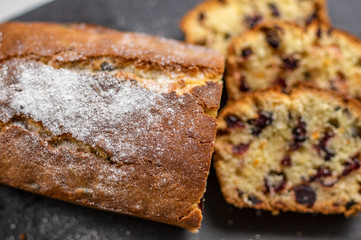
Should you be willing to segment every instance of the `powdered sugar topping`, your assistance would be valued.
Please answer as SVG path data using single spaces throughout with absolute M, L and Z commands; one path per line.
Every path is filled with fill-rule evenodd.
M 5 103 L 0 105 L 0 121 L 7 122 L 15 115 L 24 115 L 40 122 L 57 136 L 66 133 L 84 142 L 101 148 L 116 161 L 123 160 L 139 154 L 139 151 L 150 151 L 161 154 L 164 147 L 161 142 L 155 147 L 139 143 L 140 138 L 146 141 L 147 136 L 160 136 L 162 132 L 161 122 L 166 118 L 168 123 L 174 122 L 173 116 L 178 104 L 182 104 L 182 96 L 177 100 L 177 104 L 171 102 L 166 107 L 158 105 L 165 100 L 163 94 L 152 92 L 140 87 L 130 81 L 122 82 L 113 76 L 103 73 L 92 75 L 74 72 L 64 69 L 54 69 L 53 67 L 33 62 L 25 62 L 17 60 L 12 60 L 3 64 L 0 69 L 0 103 Z

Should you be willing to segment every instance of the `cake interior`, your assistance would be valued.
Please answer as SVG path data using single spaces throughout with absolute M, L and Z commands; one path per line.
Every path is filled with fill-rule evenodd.
M 350 212 L 361 200 L 360 150 L 361 144 L 361 123 L 358 113 L 353 112 L 348 107 L 325 95 L 299 91 L 289 96 L 281 93 L 257 94 L 253 97 L 237 103 L 221 114 L 218 135 L 216 142 L 216 169 L 222 185 L 222 191 L 227 199 L 237 206 L 272 210 L 276 213 L 280 210 L 296 210 L 306 212 L 339 213 L 346 211 Z

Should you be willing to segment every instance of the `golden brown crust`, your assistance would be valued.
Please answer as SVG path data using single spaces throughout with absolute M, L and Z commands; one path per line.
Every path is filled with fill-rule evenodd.
M 32 59 L 37 59 L 62 64 L 107 56 L 116 58 L 124 62 L 130 62 L 140 68 L 157 69 L 166 69 L 172 72 L 177 71 L 192 73 L 202 72 L 206 73 L 209 77 L 216 76 L 223 73 L 224 65 L 224 61 L 223 57 L 213 51 L 198 47 L 184 44 L 173 40 L 168 40 L 138 33 L 124 33 L 98 26 L 83 24 L 70 24 L 64 25 L 49 23 L 31 23 L 9 22 L 0 25 L 1 40 L 0 51 L 0 61 L 15 57 L 26 57 Z
M 223 86 L 222 84 L 211 82 L 207 82 L 206 85 L 194 87 L 190 92 L 192 95 L 201 100 L 199 104 L 205 108 L 208 109 L 216 111 L 218 110 L 222 92 Z
M 199 202 L 204 192 L 210 164 L 210 154 L 213 150 L 212 135 L 215 135 L 216 122 L 213 118 L 204 115 L 197 120 L 203 124 L 200 128 L 202 136 L 182 136 L 178 139 L 172 139 L 173 144 L 168 146 L 176 155 L 165 156 L 161 159 L 153 159 L 151 152 L 145 156 L 141 153 L 137 162 L 130 164 L 115 164 L 89 153 L 78 152 L 65 148 L 58 148 L 50 145 L 51 140 L 46 141 L 37 134 L 10 123 L 2 126 L 0 134 L 0 157 L 1 161 L 0 168 L 0 182 L 7 185 L 35 193 L 94 208 L 141 217 L 180 226 L 193 230 L 199 229 L 202 217 L 201 211 L 193 206 L 195 202 Z M 96 179 L 95 175 L 103 174 L 105 179 L 115 173 L 115 169 L 120 169 L 128 175 L 126 179 L 121 179 L 117 182 L 109 182 L 102 186 L 103 190 L 98 187 L 105 183 Z M 200 146 L 178 149 L 181 144 L 195 138 L 193 143 Z M 161 182 L 163 175 L 165 186 L 159 187 L 155 185 Z M 149 146 L 158 146 L 157 142 L 149 142 Z M 187 132 L 180 127 L 179 131 Z M 141 160 L 146 156 L 148 160 Z M 187 212 L 192 209 L 191 213 Z
M 216 131 L 216 119 L 206 114 L 207 109 L 214 111 L 218 109 L 222 86 L 220 80 L 223 69 L 223 58 L 216 54 L 203 49 L 145 35 L 129 33 L 121 33 L 101 27 L 81 24 L 62 25 L 42 23 L 25 24 L 21 23 L 7 23 L 0 25 L 1 36 L 0 43 L 0 79 L 3 89 L 10 96 L 4 101 L 0 100 L 0 116 L 6 116 L 6 121 L 0 121 L 0 182 L 20 189 L 86 206 L 140 217 L 183 227 L 193 231 L 199 229 L 202 217 L 199 205 L 205 190 Z M 109 142 L 116 141 L 130 132 L 141 132 L 130 139 L 125 138 L 128 144 L 138 143 L 137 155 L 131 154 L 114 161 L 115 153 L 104 141 L 92 142 L 88 139 L 96 139 L 95 135 L 88 136 L 87 140 L 81 140 L 65 130 L 56 135 L 50 130 L 45 117 L 36 120 L 21 107 L 17 110 L 12 109 L 11 104 L 16 94 L 11 87 L 22 81 L 20 72 L 30 68 L 32 72 L 28 77 L 37 74 L 41 80 L 44 69 L 56 79 L 63 80 L 55 68 L 49 66 L 63 67 L 76 70 L 66 70 L 69 76 L 91 72 L 84 84 L 95 80 L 100 82 L 90 85 L 97 93 L 106 96 L 112 88 L 118 89 L 139 77 L 131 73 L 118 71 L 115 76 L 101 72 L 92 72 L 100 66 L 93 67 L 97 58 L 110 58 L 116 61 L 126 61 L 145 70 L 155 69 L 168 74 L 177 73 L 194 74 L 194 80 L 211 78 L 206 84 L 195 82 L 193 88 L 180 95 L 173 92 L 160 92 L 144 89 L 148 94 L 157 96 L 164 100 L 154 109 L 147 109 L 159 120 L 142 133 L 145 121 L 149 116 L 142 115 L 142 111 L 128 113 L 133 119 L 126 125 L 115 131 L 106 132 Z M 142 85 L 135 80 L 134 88 L 140 89 Z M 170 111 L 164 117 L 159 109 Z M 77 67 L 85 65 L 85 70 L 78 71 Z M 99 126 L 95 129 L 110 131 L 108 126 L 106 130 Z M 59 120 L 54 118 L 50 123 Z
M 282 92 L 282 89 L 278 87 L 273 87 L 268 89 L 255 91 L 255 92 L 243 94 L 241 99 L 232 102 L 228 102 L 226 106 L 221 110 L 218 116 L 219 122 L 222 122 L 217 129 L 221 132 L 227 132 L 226 125 L 223 123 L 226 116 L 237 113 L 241 107 L 248 104 L 257 102 L 257 99 L 271 97 L 280 101 L 285 97 L 290 97 L 294 99 L 298 99 L 298 95 L 302 96 L 306 92 L 311 93 L 327 102 L 338 103 L 336 104 L 342 108 L 347 109 L 357 118 L 361 118 L 361 102 L 355 99 L 346 97 L 346 96 L 338 92 L 331 90 L 318 88 L 311 84 L 299 83 L 286 94 Z M 281 201 L 264 201 L 251 206 L 252 208 L 270 211 L 274 214 L 279 214 L 279 211 L 291 211 L 305 213 L 340 214 L 347 216 L 357 215 L 356 214 L 361 211 L 361 203 L 354 202 L 349 208 L 345 202 L 341 202 L 339 206 L 335 206 L 335 203 L 330 200 L 328 201 L 324 201 L 324 204 L 310 207 L 311 206 L 296 204 L 286 204 Z M 219 147 L 213 155 L 214 165 L 221 188 L 222 194 L 227 202 L 241 208 L 245 207 L 249 208 L 250 204 L 244 202 L 237 192 L 229 188 L 229 180 L 225 178 L 223 171 L 224 158 L 220 154 L 221 151 Z

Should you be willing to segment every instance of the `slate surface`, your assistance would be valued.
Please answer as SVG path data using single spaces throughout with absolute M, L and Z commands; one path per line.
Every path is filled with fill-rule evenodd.
M 170 239 L 174 240 L 183 239 L 260 239 L 264 240 L 279 239 L 339 239 L 350 240 L 361 239 L 361 215 L 354 218 L 346 219 L 342 216 L 322 216 L 285 213 L 278 216 L 273 216 L 266 212 L 236 209 L 225 203 L 221 195 L 213 168 L 208 183 L 202 228 L 198 234 L 192 234 L 180 228 L 126 216 L 99 211 L 31 194 L 5 186 L 0 185 L 0 239 L 17 239 L 26 236 L 28 240 L 39 239 L 51 240 L 56 239 L 106 240 L 121 239 Z M 72 0 L 58 0 L 20 17 L 16 20 L 27 21 L 84 22 L 102 25 L 126 31 L 138 31 L 181 40 L 183 36 L 178 27 L 179 20 L 183 14 L 199 1 L 196 0 Z M 329 6 L 330 14 L 335 26 L 351 32 L 357 36 L 361 36 L 361 27 L 359 27 L 361 0 L 329 0 Z

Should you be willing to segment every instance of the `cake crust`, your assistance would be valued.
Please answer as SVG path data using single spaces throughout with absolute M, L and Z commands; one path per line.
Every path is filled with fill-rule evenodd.
M 214 113 L 218 110 L 222 86 L 221 79 L 224 59 L 220 55 L 205 49 L 142 34 L 122 33 L 102 27 L 82 24 L 24 23 L 4 23 L 0 27 L 0 183 L 50 197 L 90 207 L 139 217 L 175 225 L 194 231 L 200 228 L 202 216 L 201 205 L 208 175 L 216 130 L 216 121 Z
M 37 22 L 31 23 L 13 22 L 9 22 L 0 25 L 1 38 L 0 53 L 0 61 L 15 57 L 24 57 L 49 62 L 60 65 L 68 63 L 88 61 L 92 58 L 97 58 L 106 56 L 113 57 L 124 63 L 128 62 L 142 68 L 148 69 L 156 68 L 173 72 L 185 72 L 194 74 L 201 71 L 210 76 L 216 76 L 223 73 L 224 67 L 224 61 L 222 57 L 215 52 L 206 49 L 191 45 L 184 44 L 177 41 L 156 37 L 141 33 L 121 32 L 100 26 L 79 23 L 61 24 Z

